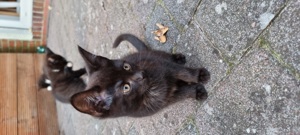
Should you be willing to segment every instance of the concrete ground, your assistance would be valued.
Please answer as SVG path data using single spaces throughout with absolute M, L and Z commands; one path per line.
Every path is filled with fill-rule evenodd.
M 203 134 L 215 135 L 219 134 L 238 135 L 242 134 L 291 135 L 300 135 L 300 129 L 300 0 L 272 0 L 254 1 L 246 0 L 242 1 L 230 0 L 141 0 L 137 1 L 129 0 L 52 0 L 50 14 L 48 46 L 61 55 L 74 62 L 76 68 L 83 67 L 84 63 L 77 50 L 78 44 L 92 53 L 110 58 L 120 58 L 126 54 L 134 52 L 130 44 L 122 43 L 121 47 L 112 50 L 112 42 L 121 33 L 131 33 L 136 35 L 147 43 L 152 48 L 169 52 L 179 52 L 186 55 L 188 61 L 187 65 L 191 67 L 205 66 L 211 73 L 211 80 L 206 86 L 210 97 L 204 102 L 200 102 L 190 99 L 173 105 L 150 117 L 138 118 L 125 117 L 101 120 L 78 112 L 69 105 L 57 103 L 60 131 L 61 135 L 128 135 L 148 135 L 155 134 L 159 135 L 178 134 L 186 135 Z M 166 44 L 162 44 L 155 40 L 151 32 L 157 29 L 156 22 L 169 27 Z

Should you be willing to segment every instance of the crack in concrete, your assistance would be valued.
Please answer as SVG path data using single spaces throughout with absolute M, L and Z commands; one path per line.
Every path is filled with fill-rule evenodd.
M 257 41 L 266 30 L 270 27 L 271 27 L 271 26 L 275 20 L 276 20 L 286 7 L 288 4 L 288 2 L 286 2 L 275 15 L 273 19 L 271 20 L 267 26 L 267 27 L 264 28 L 253 41 L 250 46 L 246 48 L 239 52 L 240 53 L 242 53 L 242 55 L 238 60 L 238 61 L 242 61 L 243 58 L 247 55 L 249 51 L 253 49 L 254 46 Z
M 182 126 L 181 124 L 177 130 L 177 133 L 180 133 L 181 130 L 183 130 L 189 126 L 187 125 L 191 125 L 194 126 L 196 134 L 199 135 L 200 134 L 199 130 L 195 121 L 196 120 L 195 116 L 192 115 L 188 116 L 187 116 L 183 123 L 182 122 Z
M 217 87 L 219 84 L 221 82 L 227 78 L 231 72 L 233 68 L 235 65 L 234 63 L 230 61 L 228 57 L 222 52 L 220 48 L 217 47 L 213 41 L 214 40 L 211 40 L 209 36 L 200 25 L 198 21 L 194 20 L 196 21 L 194 21 L 197 26 L 198 29 L 204 33 L 204 35 L 205 39 L 209 42 L 209 46 L 218 51 L 219 57 L 227 64 L 228 68 L 227 68 L 225 76 L 218 80 L 216 82 L 212 87 L 212 92 L 214 91 L 215 87 Z
M 274 50 L 270 45 L 268 41 L 263 37 L 260 37 L 259 40 L 259 47 L 264 49 L 269 53 L 271 54 L 274 59 L 279 62 L 281 66 L 282 66 L 289 71 L 290 71 L 293 76 L 298 80 L 300 80 L 300 73 L 298 72 L 297 71 L 294 67 L 289 64 L 285 62 L 284 61 L 282 57 L 281 59 L 281 55 Z
M 134 121 L 132 121 L 128 130 L 126 133 L 126 135 L 129 135 L 130 133 L 130 129 L 134 127 Z
M 225 62 L 229 61 L 225 54 L 221 51 L 222 50 L 218 48 L 213 41 L 213 39 L 212 41 L 208 35 L 200 25 L 198 21 L 194 20 L 195 24 L 196 24 L 198 29 L 202 32 L 204 33 L 205 40 L 206 39 L 209 43 L 210 47 L 212 47 L 212 48 L 217 50 L 219 55 L 223 61 L 224 60 Z
M 157 0 L 156 3 L 162 7 L 168 15 L 170 17 L 170 21 L 173 23 L 174 23 L 180 34 L 184 31 L 184 28 L 176 21 L 174 17 L 170 12 L 168 8 L 167 8 L 162 0 Z
M 266 28 L 262 30 L 254 40 L 253 39 L 252 45 L 251 45 L 247 48 L 241 51 L 243 53 L 241 57 L 236 65 L 239 65 L 247 54 L 255 47 L 255 43 L 257 42 L 259 43 L 259 47 L 264 49 L 271 54 L 273 58 L 277 60 L 280 64 L 281 65 L 286 69 L 290 71 L 294 77 L 298 80 L 300 80 L 300 72 L 299 74 L 295 68 L 294 68 L 289 64 L 285 62 L 284 61 L 280 56 L 279 52 L 278 54 L 274 49 L 272 49 L 268 42 L 263 36 L 268 29 L 270 27 L 271 27 L 274 22 L 283 12 L 289 4 L 290 1 L 289 1 L 285 3 L 275 15 L 274 17 L 269 23 Z
M 247 48 L 241 51 L 242 52 L 243 52 L 241 57 L 237 60 L 237 63 L 233 63 L 235 62 L 229 60 L 229 59 L 226 55 L 222 53 L 221 49 L 220 49 L 214 45 L 214 43 L 209 38 L 208 34 L 202 29 L 197 21 L 194 21 L 198 23 L 199 27 L 201 30 L 205 35 L 205 36 L 210 43 L 211 47 L 212 47 L 218 51 L 220 55 L 220 56 L 229 67 L 227 69 L 225 76 L 218 80 L 212 88 L 213 91 L 211 93 L 213 94 L 215 90 L 214 90 L 220 83 L 221 82 L 227 79 L 231 73 L 233 69 L 241 63 L 246 55 L 254 48 L 254 45 L 262 34 L 271 26 L 276 19 L 282 12 L 286 7 L 288 4 L 288 2 L 286 2 L 280 9 L 276 14 L 273 19 L 269 22 L 268 26 L 259 33 L 257 37 L 253 40 L 252 44 Z M 296 73 L 291 70 L 294 75 L 299 78 L 300 75 Z M 240 53 L 239 51 L 237 54 Z M 236 53 L 235 55 L 232 56 L 236 56 Z
M 190 20 L 188 21 L 187 26 L 188 26 L 187 29 L 189 27 L 194 19 L 195 16 L 199 9 L 202 2 L 202 0 L 200 0 L 197 5 L 196 8 L 192 14 L 192 16 Z M 186 30 L 186 29 L 185 28 L 185 30 Z
M 152 17 L 156 8 L 157 8 L 157 1 L 159 0 L 157 0 L 154 5 L 150 14 L 146 17 L 147 19 L 145 23 L 145 25 L 148 24 Z
M 261 36 L 273 23 L 280 14 L 281 14 L 288 4 L 288 2 L 285 3 L 285 4 L 276 14 L 265 29 L 261 31 L 252 43 L 248 48 L 244 49 L 244 52 L 240 59 L 239 58 L 236 64 L 226 59 L 227 58 L 225 55 L 225 59 L 222 57 L 223 60 L 227 63 L 229 67 L 226 72 L 226 75 L 217 81 L 216 81 L 215 85 L 212 86 L 212 91 L 209 93 L 213 96 L 216 91 L 215 88 L 216 88 L 220 85 L 222 81 L 226 80 L 230 75 L 232 71 L 236 66 L 240 65 L 243 60 L 251 50 L 255 47 L 255 43 L 259 40 Z M 279 60 L 279 63 L 284 67 L 289 70 L 292 74 L 298 80 L 300 80 L 300 73 L 297 72 L 293 67 L 286 63 L 280 58 L 280 59 L 276 59 L 276 56 L 279 56 L 274 54 L 279 54 L 274 51 L 275 50 L 267 50 L 272 48 L 269 47 L 271 46 L 264 46 L 268 49 L 266 49 L 277 61 Z M 213 42 L 206 36 L 208 36 L 201 28 L 199 24 L 199 27 L 203 32 L 208 40 L 209 41 L 211 42 L 211 46 L 216 49 L 217 49 L 221 55 L 222 52 L 216 47 L 215 47 Z M 273 52 L 275 53 L 272 53 Z

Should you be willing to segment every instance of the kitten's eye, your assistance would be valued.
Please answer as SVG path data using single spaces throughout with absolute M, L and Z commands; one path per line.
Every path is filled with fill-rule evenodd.
M 131 88 L 129 84 L 125 84 L 123 87 L 123 93 L 125 94 L 129 94 L 131 90 Z
M 131 67 L 128 63 L 124 63 L 123 68 L 128 71 L 132 68 Z

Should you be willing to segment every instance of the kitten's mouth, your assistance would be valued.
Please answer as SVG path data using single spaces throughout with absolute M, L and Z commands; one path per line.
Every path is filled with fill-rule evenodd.
M 95 102 L 94 106 L 96 110 L 101 112 L 102 110 L 103 112 L 103 108 L 105 110 L 109 110 L 110 106 L 104 101 L 105 100 L 100 97 L 102 96 L 99 96 L 95 97 Z
M 110 108 L 111 102 L 112 104 L 112 100 L 111 96 L 109 96 L 103 93 L 99 94 L 98 96 L 98 94 L 94 96 L 96 97 L 92 98 L 94 99 L 94 103 L 93 105 L 94 109 L 98 112 L 108 111 Z

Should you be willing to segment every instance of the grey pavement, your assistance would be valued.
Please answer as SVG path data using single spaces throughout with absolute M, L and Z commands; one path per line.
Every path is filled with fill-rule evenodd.
M 190 99 L 174 104 L 152 116 L 140 118 L 125 117 L 108 119 L 98 119 L 78 112 L 71 106 L 57 102 L 60 131 L 62 135 L 158 135 L 176 134 L 189 135 L 204 135 L 208 134 L 215 135 L 221 134 L 232 135 L 253 134 L 266 135 L 300 135 L 300 0 L 268 0 L 256 1 L 246 0 L 242 1 L 228 0 L 160 0 L 153 1 L 147 0 L 84 0 L 80 1 L 70 0 L 52 0 L 51 5 L 49 26 L 48 45 L 54 51 L 64 56 L 69 60 L 73 61 L 76 69 L 85 65 L 77 50 L 78 44 L 92 53 L 110 58 L 119 58 L 136 50 L 129 44 L 124 42 L 118 49 L 112 49 L 112 43 L 117 36 L 122 33 L 131 33 L 137 36 L 147 43 L 152 48 L 174 53 L 179 52 L 185 54 L 188 61 L 187 66 L 194 67 L 206 67 L 211 73 L 211 80 L 206 86 L 210 97 L 204 102 L 200 102 Z M 157 29 L 156 22 L 169 27 L 167 34 L 167 42 L 162 44 L 155 40 L 151 32 Z

